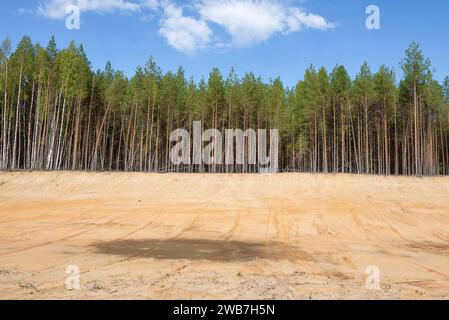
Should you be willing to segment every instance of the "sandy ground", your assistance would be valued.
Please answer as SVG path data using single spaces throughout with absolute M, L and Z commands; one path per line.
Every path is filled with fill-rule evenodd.
M 257 175 L 210 175 L 54 172 L 43 173 L 3 172 L 0 176 L 0 299 L 92 299 L 342 299 L 407 299 L 449 299 L 449 179 L 334 175 L 285 174 L 267 176 Z M 66 290 L 66 267 L 76 264 L 80 270 L 80 290 Z M 380 289 L 366 288 L 367 266 L 376 265 L 380 271 Z

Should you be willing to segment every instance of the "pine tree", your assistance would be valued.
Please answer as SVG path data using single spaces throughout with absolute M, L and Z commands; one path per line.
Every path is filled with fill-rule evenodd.
M 175 73 L 163 73 L 151 57 L 143 68 L 139 67 L 130 79 L 107 63 L 104 69 L 94 73 L 83 46 L 72 43 L 66 48 L 58 50 L 53 37 L 46 48 L 31 42 L 30 37 L 23 37 L 13 53 L 9 39 L 4 40 L 0 52 L 0 169 L 99 170 L 215 172 L 257 172 L 258 168 L 248 156 L 249 139 L 245 139 L 244 151 L 246 161 L 244 165 L 196 164 L 189 166 L 174 166 L 169 159 L 171 145 L 170 134 L 173 129 L 184 128 L 192 132 L 193 121 L 201 121 L 204 129 L 215 128 L 223 133 L 225 129 L 280 129 L 279 165 L 282 171 L 434 175 L 449 174 L 449 76 L 440 84 L 432 78 L 431 62 L 424 57 L 417 43 L 411 44 L 401 65 L 404 75 L 397 86 L 394 70 L 382 65 L 374 75 L 365 62 L 353 82 L 343 66 L 337 65 L 330 74 L 323 68 L 308 67 L 301 81 L 293 88 L 284 87 L 280 78 L 271 79 L 267 82 L 249 72 L 240 78 L 232 68 L 225 80 L 217 68 L 213 69 L 206 80 L 202 77 L 197 84 L 192 77 L 187 81 L 182 67 Z

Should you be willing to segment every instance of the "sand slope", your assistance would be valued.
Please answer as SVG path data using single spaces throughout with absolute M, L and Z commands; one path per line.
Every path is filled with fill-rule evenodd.
M 58 298 L 70 299 L 89 298 L 163 299 L 167 298 L 288 299 L 382 298 L 389 299 L 412 298 L 449 298 L 449 179 L 334 175 L 285 174 L 267 176 L 257 175 L 213 175 L 57 172 L 35 173 L 4 173 L 0 174 L 0 298 L 16 298 L 35 299 Z M 381 273 L 380 290 L 370 290 L 365 287 L 366 269 L 370 265 L 377 265 Z M 81 289 L 69 291 L 65 288 L 68 265 L 76 265 L 80 268 Z

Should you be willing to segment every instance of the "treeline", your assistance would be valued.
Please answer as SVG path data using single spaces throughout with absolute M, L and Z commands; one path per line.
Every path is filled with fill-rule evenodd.
M 375 74 L 366 62 L 353 81 L 343 66 L 338 65 L 330 72 L 310 66 L 294 88 L 285 88 L 279 78 L 265 82 L 250 72 L 239 78 L 233 70 L 225 77 L 216 69 L 198 83 L 186 78 L 181 67 L 176 73 L 163 73 L 152 58 L 129 79 L 120 71 L 114 70 L 109 62 L 103 70 L 94 72 L 82 47 L 72 42 L 68 48 L 58 50 L 54 39 L 45 47 L 33 43 L 29 37 L 23 37 L 13 53 L 8 39 L 3 41 L 0 53 L 0 169 L 161 171 L 254 172 L 258 169 L 250 165 L 238 168 L 234 166 L 195 166 L 184 168 L 170 165 L 169 152 L 174 143 L 169 140 L 170 132 L 178 127 L 191 131 L 193 121 L 201 121 L 205 129 L 265 129 L 276 128 L 280 130 L 279 166 L 282 171 L 422 175 L 445 175 L 449 173 L 449 77 L 441 84 L 433 79 L 431 63 L 423 55 L 418 44 L 412 42 L 401 64 L 403 79 L 396 79 L 394 70 L 383 65 Z

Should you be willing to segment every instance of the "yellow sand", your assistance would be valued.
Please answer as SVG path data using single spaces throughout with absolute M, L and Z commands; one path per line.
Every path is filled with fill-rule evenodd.
M 0 176 L 0 298 L 48 299 L 113 298 L 137 299 L 338 299 L 370 298 L 401 299 L 449 298 L 449 178 L 378 177 L 372 176 L 291 174 L 269 175 L 231 175 L 47 172 L 2 172 Z M 81 290 L 66 290 L 66 267 L 76 265 L 80 270 Z M 366 267 L 376 265 L 380 271 L 380 290 L 366 288 Z

